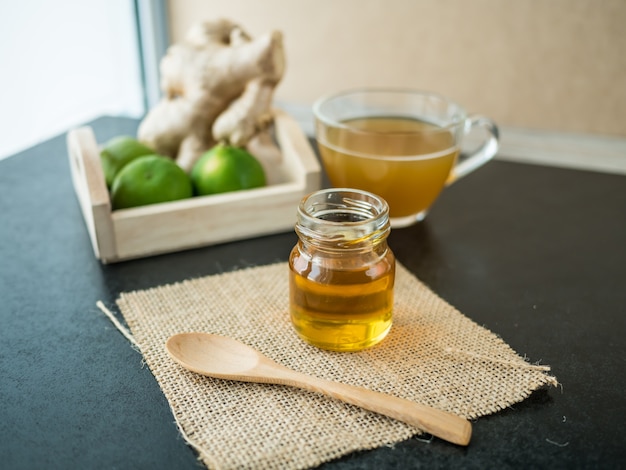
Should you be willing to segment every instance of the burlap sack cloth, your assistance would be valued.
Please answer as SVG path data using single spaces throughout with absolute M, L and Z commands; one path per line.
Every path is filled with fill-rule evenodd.
M 283 386 L 235 382 L 208 378 L 186 371 L 170 358 L 163 345 L 170 336 L 180 332 L 204 331 L 233 337 L 259 350 L 279 363 L 305 373 L 394 395 L 452 412 L 470 419 L 495 412 L 524 399 L 534 390 L 546 384 L 556 385 L 556 378 L 547 374 L 549 367 L 531 364 L 518 355 L 500 338 L 470 320 L 435 294 L 399 264 L 397 270 L 393 327 L 386 339 L 374 348 L 356 353 L 339 353 L 324 351 L 308 345 L 298 338 L 291 326 L 288 311 L 288 268 L 285 262 L 195 279 L 146 290 L 121 294 L 117 303 L 145 360 L 166 396 L 182 434 L 208 468 L 303 468 L 315 466 L 353 451 L 393 444 L 420 433 L 419 429 L 321 395 Z

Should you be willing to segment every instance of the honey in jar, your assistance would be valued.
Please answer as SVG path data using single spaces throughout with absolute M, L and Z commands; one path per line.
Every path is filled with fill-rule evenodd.
M 388 204 L 381 198 L 366 191 L 351 189 L 326 189 L 309 195 L 302 200 L 298 208 L 296 228 L 299 239 L 290 256 L 290 313 L 292 322 L 297 333 L 302 339 L 320 348 L 339 351 L 356 351 L 375 345 L 387 335 L 392 324 L 393 291 L 395 275 L 395 258 L 386 241 L 390 230 Z

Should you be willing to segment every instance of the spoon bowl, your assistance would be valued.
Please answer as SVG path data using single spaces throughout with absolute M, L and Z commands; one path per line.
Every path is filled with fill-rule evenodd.
M 235 375 L 254 369 L 259 364 L 260 354 L 256 350 L 238 341 L 228 337 L 203 333 L 186 333 L 173 336 L 166 342 L 166 347 L 171 356 L 184 367 L 199 374 L 220 378 L 228 379 Z
M 215 378 L 250 382 L 269 383 L 290 386 L 324 394 L 334 398 L 407 423 L 440 438 L 458 445 L 468 445 L 471 437 L 471 424 L 465 419 L 456 415 L 404 399 L 359 387 L 329 381 L 295 371 L 276 363 L 256 350 L 232 338 L 206 333 L 182 333 L 170 337 L 166 344 L 166 349 L 174 360 L 183 367 L 193 372 Z

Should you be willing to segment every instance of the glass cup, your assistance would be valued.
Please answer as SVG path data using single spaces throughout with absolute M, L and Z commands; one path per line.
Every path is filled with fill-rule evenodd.
M 316 136 L 323 164 L 331 183 L 335 187 L 357 188 L 379 195 L 389 204 L 391 227 L 405 227 L 422 220 L 444 187 L 473 171 L 490 160 L 498 149 L 498 128 L 491 119 L 478 115 L 469 115 L 461 106 L 436 93 L 397 89 L 363 89 L 344 92 L 321 98 L 312 106 L 315 117 Z M 459 158 L 463 138 L 477 127 L 486 130 L 486 136 L 476 150 Z

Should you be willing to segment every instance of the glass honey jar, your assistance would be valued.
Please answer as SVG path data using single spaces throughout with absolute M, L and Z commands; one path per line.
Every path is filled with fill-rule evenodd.
M 393 291 L 395 276 L 395 258 L 387 243 L 390 230 L 388 205 L 383 199 L 369 192 L 354 189 L 334 188 L 316 192 L 302 199 L 298 208 L 295 230 L 299 238 L 289 257 L 290 279 L 290 314 L 295 330 L 302 339 L 320 348 L 338 351 L 356 351 L 375 345 L 387 335 L 392 324 Z

